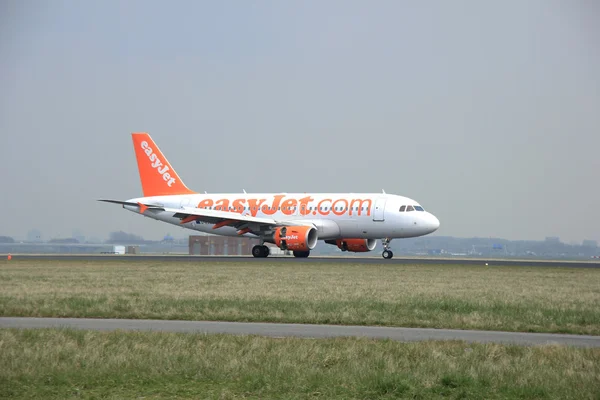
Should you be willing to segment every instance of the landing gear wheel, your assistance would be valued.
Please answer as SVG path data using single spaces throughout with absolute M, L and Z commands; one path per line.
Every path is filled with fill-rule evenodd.
M 293 251 L 293 253 L 294 257 L 299 258 L 307 258 L 310 254 L 310 250 L 308 251 Z
M 391 241 L 391 238 L 383 238 L 382 240 L 382 244 L 384 249 L 382 253 L 383 258 L 386 259 L 391 259 L 393 256 L 393 252 L 389 249 L 389 245 Z
M 252 253 L 253 257 L 258 258 L 265 258 L 270 254 L 269 249 L 267 246 L 263 245 L 254 245 L 252 249 Z
M 261 246 L 263 247 L 263 257 L 267 258 L 270 254 L 270 252 L 269 247 L 268 247 L 265 245 Z

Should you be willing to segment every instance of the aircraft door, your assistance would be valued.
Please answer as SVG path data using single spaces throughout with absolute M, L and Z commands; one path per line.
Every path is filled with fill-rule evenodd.
M 386 199 L 385 197 L 381 197 L 376 199 L 375 205 L 373 213 L 373 221 L 384 221 L 384 213 L 385 209 Z

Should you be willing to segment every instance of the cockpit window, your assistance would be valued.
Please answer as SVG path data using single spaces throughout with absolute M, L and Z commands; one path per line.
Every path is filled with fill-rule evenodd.
M 414 206 L 414 208 L 418 211 L 424 211 L 423 207 L 419 206 Z
M 406 205 L 402 205 L 399 210 L 399 212 L 404 212 L 406 209 Z
M 414 210 L 413 206 L 409 205 L 410 206 L 407 206 L 406 210 L 407 212 L 414 211 Z

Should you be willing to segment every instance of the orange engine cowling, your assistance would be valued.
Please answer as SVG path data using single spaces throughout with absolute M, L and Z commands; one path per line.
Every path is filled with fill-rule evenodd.
M 343 251 L 358 252 L 366 252 L 374 250 L 376 243 L 376 239 L 340 239 L 336 240 L 326 240 L 326 243 L 334 244 Z
M 273 237 L 273 241 L 281 250 L 307 251 L 311 250 L 316 246 L 318 239 L 318 232 L 314 227 L 308 226 L 284 226 L 276 229 Z

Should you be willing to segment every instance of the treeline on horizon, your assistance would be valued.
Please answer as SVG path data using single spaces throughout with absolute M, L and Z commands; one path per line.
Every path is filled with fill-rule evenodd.
M 118 231 L 109 233 L 109 239 L 101 242 L 107 244 L 119 244 L 123 243 L 134 244 L 143 244 L 154 243 L 157 241 L 150 240 L 146 240 L 141 236 L 120 231 Z M 79 244 L 90 243 L 90 242 L 71 237 L 69 238 L 53 238 L 46 241 L 41 240 L 29 241 L 23 241 L 27 243 L 39 243 L 62 244 Z M 0 238 L 0 243 L 11 244 L 18 242 L 13 237 L 2 235 Z

